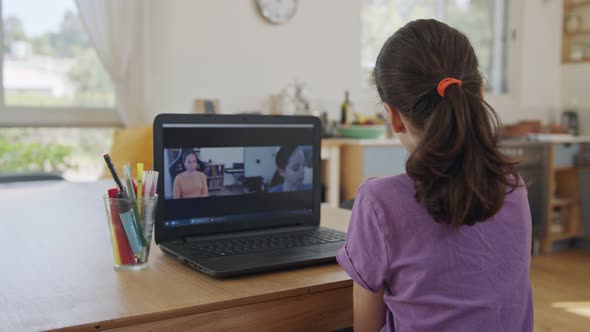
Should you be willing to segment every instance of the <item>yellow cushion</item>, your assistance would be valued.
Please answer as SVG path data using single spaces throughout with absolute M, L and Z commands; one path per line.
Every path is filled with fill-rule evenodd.
M 140 162 L 144 164 L 144 171 L 153 170 L 153 130 L 151 125 L 151 126 L 122 129 L 116 129 L 113 134 L 113 142 L 109 153 L 120 177 L 123 178 L 122 167 L 125 163 L 130 163 L 133 178 L 136 178 L 136 164 Z M 106 167 L 103 173 L 103 178 L 110 178 L 111 174 Z

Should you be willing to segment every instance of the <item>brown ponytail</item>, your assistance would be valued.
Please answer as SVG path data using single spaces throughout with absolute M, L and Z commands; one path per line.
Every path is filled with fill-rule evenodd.
M 411 153 L 406 165 L 407 174 L 415 181 L 416 199 L 423 204 L 436 221 L 457 226 L 484 221 L 498 212 L 503 204 L 506 193 L 517 186 L 515 164 L 499 151 L 497 131 L 501 124 L 496 113 L 482 98 L 480 93 L 483 80 L 478 70 L 478 62 L 472 47 L 465 35 L 443 23 L 433 20 L 419 20 L 408 23 L 386 41 L 377 59 L 374 74 L 375 82 L 382 101 L 397 109 L 419 133 L 421 138 Z M 462 85 L 454 84 L 448 86 L 442 98 L 437 91 L 438 82 L 447 77 L 462 80 Z

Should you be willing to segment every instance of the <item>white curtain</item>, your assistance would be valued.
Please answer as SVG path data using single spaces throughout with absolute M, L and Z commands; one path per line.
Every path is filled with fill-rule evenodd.
M 99 57 L 110 77 L 114 85 L 117 101 L 117 107 L 123 123 L 126 127 L 145 125 L 147 120 L 143 108 L 143 63 L 142 40 L 143 5 L 141 0 L 75 0 L 80 16 Z

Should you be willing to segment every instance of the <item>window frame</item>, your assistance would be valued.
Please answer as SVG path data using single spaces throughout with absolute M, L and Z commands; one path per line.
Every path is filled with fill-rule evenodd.
M 508 105 L 512 105 L 519 99 L 521 78 L 520 71 L 520 61 L 522 50 L 522 43 L 520 38 L 522 29 L 522 20 L 516 19 L 522 16 L 522 1 L 514 0 L 504 0 L 504 6 L 508 8 L 507 30 L 509 35 L 507 41 L 508 53 L 505 61 L 508 69 L 506 78 L 507 82 L 506 91 L 499 93 L 485 92 L 486 100 L 492 104 Z M 374 98 L 379 98 L 372 83 L 359 75 L 361 80 L 360 85 L 360 97 L 364 100 L 374 100 Z M 362 73 L 362 57 L 359 57 L 359 73 Z M 359 39 L 359 56 L 362 47 Z M 359 27 L 362 29 L 362 19 Z
M 4 91 L 4 39 L 3 8 L 4 0 L 0 0 L 0 17 L 3 21 L 0 25 L 0 127 L 105 127 L 122 127 L 123 123 L 116 106 L 111 107 L 55 106 L 8 106 L 5 104 Z M 117 100 L 115 94 L 115 105 L 117 105 Z

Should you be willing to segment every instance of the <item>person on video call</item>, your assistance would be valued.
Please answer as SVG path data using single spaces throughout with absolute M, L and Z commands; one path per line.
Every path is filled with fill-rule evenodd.
M 174 180 L 173 189 L 173 199 L 184 198 L 204 197 L 208 196 L 208 191 L 206 175 L 202 172 L 197 170 L 198 166 L 198 159 L 196 153 L 190 150 L 183 155 L 183 163 L 185 167 L 185 171 L 177 175 Z
M 276 155 L 275 160 L 277 166 L 277 170 L 274 175 L 271 181 L 271 188 L 268 192 L 282 192 L 308 190 L 312 190 L 312 184 L 303 184 L 304 174 L 304 169 L 306 162 L 303 151 L 296 146 L 282 146 Z

